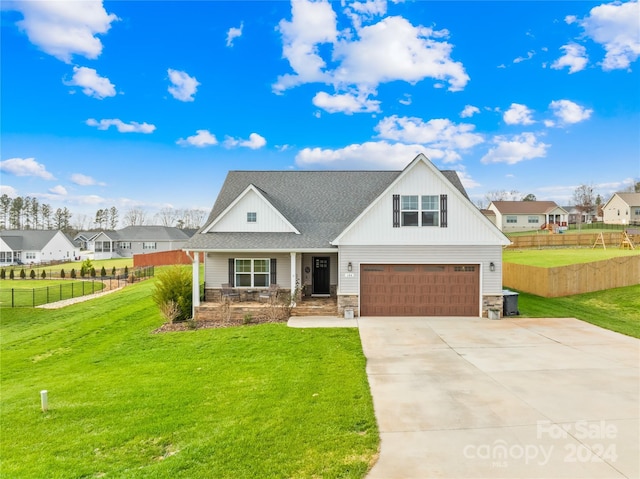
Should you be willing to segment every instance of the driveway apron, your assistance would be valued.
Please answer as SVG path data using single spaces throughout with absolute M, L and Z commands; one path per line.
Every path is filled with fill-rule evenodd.
M 380 318 L 364 317 L 358 322 L 381 440 L 379 459 L 368 475 L 367 479 L 486 478 L 640 478 L 640 341 L 575 319 L 514 319 L 492 320 L 476 318 Z

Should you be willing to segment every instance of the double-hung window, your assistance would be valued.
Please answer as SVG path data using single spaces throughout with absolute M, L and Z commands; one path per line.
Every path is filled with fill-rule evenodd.
M 415 195 L 409 195 L 405 196 L 401 196 L 401 226 L 439 226 L 439 216 L 440 206 L 439 201 L 440 199 L 438 195 L 425 195 L 421 196 Z
M 268 287 L 270 278 L 270 259 L 235 259 L 235 287 Z

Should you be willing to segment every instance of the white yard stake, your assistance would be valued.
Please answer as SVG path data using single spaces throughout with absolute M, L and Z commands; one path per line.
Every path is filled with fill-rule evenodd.
M 48 391 L 43 389 L 40 393 L 41 397 L 41 407 L 43 412 L 47 412 L 48 406 Z

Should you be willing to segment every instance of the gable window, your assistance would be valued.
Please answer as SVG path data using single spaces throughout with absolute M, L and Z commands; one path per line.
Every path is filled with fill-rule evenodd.
M 265 258 L 257 259 L 242 259 L 236 258 L 234 267 L 235 275 L 235 287 L 268 287 L 270 283 L 270 259 Z
M 401 226 L 439 226 L 440 206 L 440 199 L 438 195 L 426 195 L 422 196 L 414 195 L 401 196 Z
M 535 223 L 535 224 L 539 223 L 539 217 L 537 216 L 528 216 L 528 223 L 530 224 Z
M 517 223 L 517 216 L 509 215 L 511 216 L 506 216 L 506 223 L 510 224 L 514 224 Z
M 257 221 L 257 213 L 255 212 L 247 212 L 247 222 L 250 223 L 256 223 Z

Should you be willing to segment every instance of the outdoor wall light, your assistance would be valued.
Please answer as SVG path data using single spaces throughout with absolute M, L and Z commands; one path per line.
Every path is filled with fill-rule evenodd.
M 490 262 L 490 263 L 489 267 L 491 272 L 494 272 L 495 270 L 495 264 L 494 262 Z
M 351 262 L 348 262 L 347 269 L 350 273 L 352 271 L 353 267 Z

